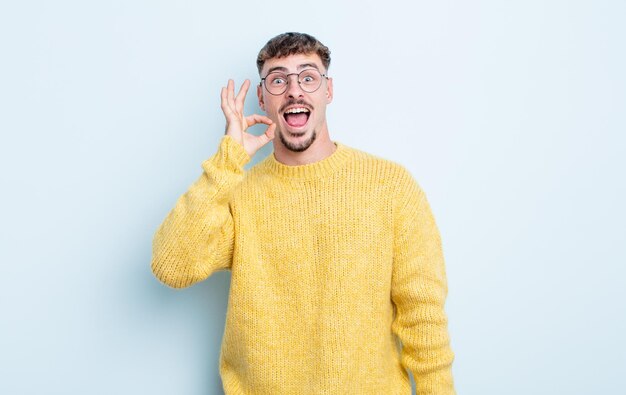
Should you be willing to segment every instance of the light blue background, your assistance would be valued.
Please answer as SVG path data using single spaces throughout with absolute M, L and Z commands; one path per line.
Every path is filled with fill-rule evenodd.
M 624 394 L 622 378 L 626 372 L 625 210 L 626 8 L 624 1 L 384 1 L 291 3 L 180 1 L 62 1 L 3 2 L 0 8 L 0 71 L 1 277 L 0 394 L 222 394 L 218 360 L 231 274 L 222 272 L 187 290 L 174 291 L 156 282 L 149 269 L 153 233 L 177 199 L 201 173 L 200 163 L 215 152 L 224 128 L 218 94 L 228 78 L 257 80 L 254 58 L 264 43 L 275 34 L 292 30 L 312 33 L 331 48 L 335 95 L 328 114 L 332 139 L 406 165 L 427 193 L 443 237 L 450 291 L 447 306 L 455 358 L 454 375 L 459 394 Z M 248 95 L 247 112 L 259 112 L 254 95 Z M 268 145 L 255 158 L 254 163 L 271 152 Z

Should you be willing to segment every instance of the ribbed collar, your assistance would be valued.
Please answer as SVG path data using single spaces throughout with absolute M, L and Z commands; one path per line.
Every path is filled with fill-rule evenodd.
M 332 141 L 336 146 L 336 150 L 329 156 L 317 162 L 301 165 L 287 165 L 277 161 L 273 152 L 264 159 L 262 163 L 263 167 L 269 172 L 282 177 L 301 180 L 315 178 L 323 178 L 328 176 L 338 169 L 342 168 L 347 160 L 350 156 L 350 149 L 340 142 Z

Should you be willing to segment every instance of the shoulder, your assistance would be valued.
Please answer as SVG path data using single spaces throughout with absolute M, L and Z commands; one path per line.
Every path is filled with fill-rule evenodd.
M 395 189 L 405 189 L 409 187 L 419 188 L 418 182 L 407 166 L 398 161 L 387 158 L 377 155 L 355 148 L 343 145 L 345 148 L 351 152 L 352 161 L 352 165 L 363 169 L 373 174 L 378 178 L 380 182 L 387 183 Z
M 408 166 L 398 161 L 376 155 L 354 148 L 348 148 L 354 152 L 355 163 L 360 164 L 364 168 L 370 168 L 376 176 L 376 181 L 379 185 L 383 185 L 385 189 L 390 195 L 394 212 L 408 214 L 417 211 L 420 206 L 423 206 L 423 202 L 426 198 L 425 192 Z

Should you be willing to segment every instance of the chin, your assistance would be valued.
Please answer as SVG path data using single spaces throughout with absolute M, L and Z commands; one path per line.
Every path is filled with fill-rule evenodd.
M 302 136 L 296 136 L 292 135 L 287 131 L 279 131 L 278 136 L 282 144 L 289 150 L 293 152 L 301 152 L 305 151 L 312 145 L 315 140 L 317 136 L 316 132 L 314 129 L 311 133 L 307 131 L 303 132 Z

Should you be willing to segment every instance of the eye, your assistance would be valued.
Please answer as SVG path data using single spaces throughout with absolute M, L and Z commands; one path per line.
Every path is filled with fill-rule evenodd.
M 282 77 L 275 77 L 270 80 L 271 85 L 279 86 L 285 84 L 286 78 Z
M 315 85 L 319 79 L 319 77 L 315 70 L 305 70 L 307 71 L 303 71 L 300 75 L 300 81 L 302 84 L 309 85 Z
M 270 85 L 271 86 L 279 87 L 287 84 L 287 77 L 284 73 L 276 72 L 271 72 L 273 73 L 269 73 L 266 77 L 266 83 Z

